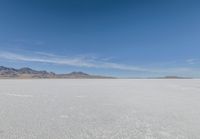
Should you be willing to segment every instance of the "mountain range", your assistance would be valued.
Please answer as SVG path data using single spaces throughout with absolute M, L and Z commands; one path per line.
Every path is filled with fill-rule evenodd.
M 74 72 L 63 74 L 57 74 L 53 72 L 41 71 L 36 70 L 26 67 L 18 69 L 5 67 L 4 66 L 0 66 L 0 78 L 12 78 L 27 79 L 31 78 L 29 79 L 36 78 L 34 79 L 45 78 L 70 78 L 68 79 L 85 78 L 91 79 L 100 78 L 114 78 L 112 77 L 103 76 L 97 75 L 92 75 L 82 72 Z
M 106 76 L 96 75 L 92 75 L 82 72 L 74 72 L 63 74 L 58 74 L 53 72 L 41 71 L 35 70 L 28 67 L 26 67 L 18 69 L 1 66 L 0 67 L 0 79 L 38 79 L 42 78 L 57 79 L 93 79 L 112 79 L 116 77 Z M 193 79 L 189 77 L 170 76 L 163 76 L 165 77 L 160 77 L 146 78 L 149 79 Z M 128 78 L 131 79 L 139 79 L 134 77 L 132 78 Z M 143 78 L 138 78 L 141 79 Z M 144 79 L 146 79 L 145 77 Z

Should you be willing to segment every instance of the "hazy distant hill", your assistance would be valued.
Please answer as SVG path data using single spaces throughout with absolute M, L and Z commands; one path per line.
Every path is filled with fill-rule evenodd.
M 29 79 L 34 78 L 73 78 L 71 79 L 80 78 L 90 78 L 88 79 L 93 78 L 113 78 L 111 77 L 102 76 L 96 75 L 92 75 L 81 72 L 73 72 L 66 74 L 57 74 L 52 72 L 42 71 L 33 70 L 33 69 L 27 67 L 19 69 L 11 68 L 0 66 L 0 78 L 25 78 Z
M 164 77 L 160 77 L 160 79 L 191 79 L 191 77 L 186 77 L 174 76 L 166 76 Z

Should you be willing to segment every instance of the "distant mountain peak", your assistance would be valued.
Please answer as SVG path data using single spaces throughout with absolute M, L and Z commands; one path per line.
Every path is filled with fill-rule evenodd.
M 76 71 L 69 73 L 69 75 L 87 75 L 85 76 L 89 75 L 89 74 L 79 71 L 78 72 Z
M 31 70 L 32 72 L 32 69 L 28 67 L 24 67 L 19 69 L 20 70 Z

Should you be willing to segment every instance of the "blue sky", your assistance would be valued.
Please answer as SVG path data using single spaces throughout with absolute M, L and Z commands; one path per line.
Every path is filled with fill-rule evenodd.
M 23 67 L 29 67 L 40 70 L 45 70 L 63 73 L 74 71 L 81 71 L 96 74 L 108 75 L 124 77 L 146 77 L 172 75 L 185 76 L 200 77 L 200 58 L 199 54 L 200 50 L 200 2 L 192 0 L 16 0 L 0 0 L 0 65 L 18 68 Z

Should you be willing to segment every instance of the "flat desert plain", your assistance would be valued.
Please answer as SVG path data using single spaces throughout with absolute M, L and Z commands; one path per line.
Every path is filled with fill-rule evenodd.
M 71 79 L 66 80 L 59 79 L 11 80 L 0 80 L 0 139 L 200 139 L 200 80 L 188 79 L 169 80 L 167 79 L 119 79 Z

